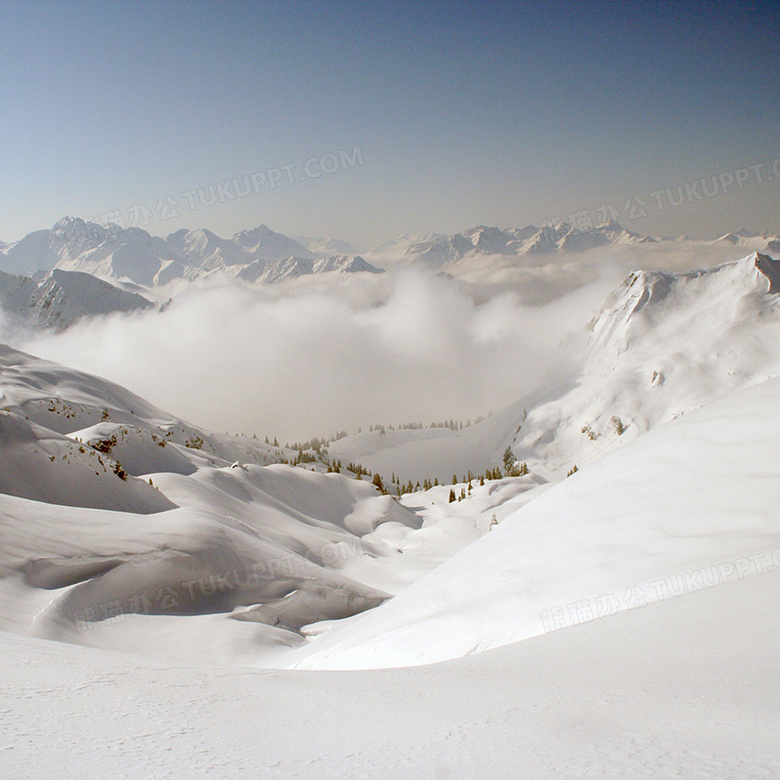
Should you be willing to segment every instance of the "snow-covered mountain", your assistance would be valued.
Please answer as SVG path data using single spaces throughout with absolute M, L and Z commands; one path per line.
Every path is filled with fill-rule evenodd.
M 559 469 L 585 464 L 613 448 L 710 401 L 777 374 L 780 363 L 780 262 L 755 252 L 739 261 L 695 272 L 679 274 L 638 272 L 630 275 L 610 297 L 591 325 L 591 336 L 582 373 L 573 381 L 570 390 L 529 410 L 513 446 L 518 457 Z
M 214 273 L 224 273 L 237 276 L 246 268 L 250 268 L 241 278 L 254 277 L 256 281 L 274 281 L 286 274 L 274 270 L 274 262 L 306 260 L 312 262 L 306 273 L 326 273 L 334 271 L 349 273 L 376 270 L 361 258 L 344 259 L 344 253 L 314 254 L 296 240 L 275 232 L 264 225 L 237 233 L 228 240 L 204 229 L 179 230 L 164 238 L 156 237 L 139 228 L 122 229 L 115 225 L 102 226 L 76 218 L 65 217 L 48 230 L 35 231 L 16 243 L 0 248 L 0 271 L 32 276 L 39 272 L 54 269 L 87 273 L 112 281 L 127 281 L 149 288 L 179 279 L 192 280 Z
M 142 311 L 151 308 L 153 304 L 141 295 L 120 289 L 92 275 L 85 273 L 55 269 L 37 280 L 0 272 L 0 307 L 16 324 L 39 329 L 63 330 L 83 317 L 122 312 Z
M 611 295 L 594 321 L 582 367 L 562 386 L 548 387 L 478 424 L 459 430 L 374 431 L 331 444 L 330 459 L 354 459 L 385 476 L 413 465 L 460 473 L 498 466 L 508 443 L 531 470 L 524 476 L 434 487 L 394 500 L 365 481 L 330 472 L 315 457 L 308 470 L 278 463 L 295 454 L 253 439 L 214 435 L 166 413 L 115 384 L 4 347 L 0 352 L 0 524 L 3 578 L 0 582 L 0 627 L 73 642 L 170 654 L 170 644 L 196 627 L 223 638 L 227 656 L 312 666 L 399 664 L 448 658 L 539 633 L 545 627 L 538 611 L 619 591 L 751 552 L 762 539 L 774 544 L 764 507 L 770 505 L 775 476 L 777 376 L 780 372 L 780 262 L 756 252 L 739 261 L 684 274 L 635 272 Z M 717 518 L 715 547 L 701 521 L 678 541 L 677 530 L 705 516 Z M 392 594 L 403 594 L 365 617 L 329 629 L 330 622 L 378 606 Z M 301 257 L 285 272 L 331 262 Z M 650 548 L 657 552 L 643 569 L 636 561 Z M 481 580 L 463 592 L 452 583 Z M 575 464 L 581 473 L 560 481 Z M 772 479 L 753 481 L 763 468 Z
M 759 251 L 775 253 L 780 252 L 780 239 L 778 236 L 765 232 L 761 234 L 756 234 L 744 228 L 725 234 L 714 240 L 718 243 L 730 244 L 737 247 Z
M 754 252 L 738 261 L 689 273 L 633 272 L 610 296 L 591 324 L 585 355 L 569 374 L 479 423 L 458 431 L 442 428 L 363 433 L 346 437 L 332 444 L 331 451 L 344 461 L 355 460 L 382 474 L 400 474 L 403 480 L 448 479 L 452 474 L 479 473 L 499 465 L 505 446 L 512 446 L 519 462 L 527 462 L 533 471 L 553 480 L 662 424 L 733 391 L 780 373 L 780 262 Z
M 544 227 L 529 225 L 523 228 L 502 229 L 482 225 L 451 235 L 433 234 L 417 237 L 406 235 L 375 248 L 370 255 L 401 254 L 408 260 L 420 262 L 435 268 L 456 263 L 471 255 L 505 255 L 521 258 L 569 252 L 579 252 L 603 246 L 647 242 L 655 239 L 640 236 L 625 229 L 616 222 L 612 222 L 584 229 L 566 222 Z
M 633 262 L 640 262 L 645 253 L 654 262 L 662 262 L 664 254 L 673 255 L 675 248 L 683 249 L 688 254 L 700 248 L 702 255 L 710 248 L 715 256 L 729 247 L 772 254 L 780 251 L 780 237 L 767 233 L 755 235 L 745 229 L 710 240 L 695 240 L 683 235 L 675 238 L 646 236 L 627 230 L 615 220 L 599 225 L 579 225 L 561 221 L 551 225 L 501 229 L 482 225 L 452 235 L 438 234 L 404 235 L 374 248 L 367 255 L 369 260 L 383 264 L 398 262 L 443 270 L 466 280 L 476 270 L 480 270 L 478 280 L 492 279 L 486 271 L 496 272 L 508 267 L 521 270 L 554 264 L 560 255 L 572 260 L 597 249 L 631 249 Z
M 309 258 L 291 257 L 280 260 L 259 260 L 243 267 L 237 274 L 238 278 L 252 283 L 271 284 L 295 277 L 324 273 L 370 273 L 374 274 L 383 273 L 383 270 L 365 261 L 361 256 L 329 256 L 318 260 L 313 260 Z
M 349 242 L 332 237 L 326 239 L 311 237 L 296 236 L 295 239 L 301 243 L 310 252 L 320 259 L 338 255 L 358 255 L 365 250 Z
M 780 379 L 775 378 L 734 393 L 651 432 L 561 482 L 503 519 L 493 531 L 463 550 L 390 601 L 333 629 L 319 640 L 292 652 L 288 661 L 299 668 L 322 669 L 378 668 L 422 664 L 452 659 L 652 604 L 676 596 L 691 597 L 696 591 L 718 588 L 724 590 L 745 577 L 767 576 L 777 566 L 780 534 L 775 511 L 780 495 Z M 776 613 L 774 602 L 766 608 Z

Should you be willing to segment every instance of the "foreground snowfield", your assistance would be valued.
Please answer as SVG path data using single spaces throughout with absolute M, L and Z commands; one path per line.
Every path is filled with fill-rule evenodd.
M 509 443 L 532 465 L 529 475 L 455 485 L 463 501 L 449 502 L 450 484 L 408 494 L 398 503 L 362 479 L 279 464 L 281 450 L 253 439 L 217 436 L 176 418 L 109 382 L 0 346 L 0 662 L 3 666 L 0 747 L 2 777 L 534 777 L 776 777 L 780 770 L 776 741 L 779 723 L 780 419 L 779 263 L 759 254 L 694 274 L 641 274 L 627 280 L 596 319 L 585 368 L 566 388 L 548 388 L 527 411 L 522 402 L 455 436 L 433 431 L 351 437 L 341 447 L 364 447 L 367 457 L 406 459 L 435 443 L 448 466 L 475 444 L 480 457 L 494 458 Z M 576 458 L 582 468 L 567 479 L 561 472 Z
M 474 656 L 432 666 L 361 672 L 301 672 L 185 666 L 0 633 L 3 703 L 0 713 L 0 757 L 3 778 L 76 778 L 257 777 L 286 779 L 357 778 L 582 778 L 774 778 L 780 773 L 777 736 L 780 725 L 780 611 L 777 598 L 780 575 L 776 570 L 660 602 Z

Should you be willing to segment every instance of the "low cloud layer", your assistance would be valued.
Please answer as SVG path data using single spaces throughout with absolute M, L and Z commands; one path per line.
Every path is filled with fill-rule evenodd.
M 602 301 L 609 284 L 584 287 L 543 307 L 525 306 L 514 292 L 505 292 L 479 304 L 452 280 L 403 270 L 366 283 L 338 285 L 327 292 L 313 289 L 292 295 L 231 285 L 204 285 L 180 293 L 164 311 L 82 322 L 60 335 L 36 335 L 17 345 L 34 354 L 101 375 L 124 385 L 167 410 L 213 430 L 274 435 L 287 441 L 380 423 L 463 419 L 503 407 L 537 386 L 560 359 L 560 342 L 583 326 Z
M 165 311 L 81 322 L 61 335 L 5 336 L 15 345 L 35 354 L 117 381 L 172 413 L 213 430 L 273 436 L 289 441 L 381 424 L 473 418 L 516 401 L 577 358 L 577 340 L 610 291 L 635 267 L 685 270 L 737 258 L 748 251 L 718 246 L 709 255 L 645 245 L 594 252 L 564 259 L 559 256 L 536 268 L 508 266 L 498 273 L 465 275 L 459 280 L 406 269 L 379 275 L 345 275 L 337 280 L 310 277 L 287 284 L 252 288 L 233 283 L 207 283 L 181 288 Z

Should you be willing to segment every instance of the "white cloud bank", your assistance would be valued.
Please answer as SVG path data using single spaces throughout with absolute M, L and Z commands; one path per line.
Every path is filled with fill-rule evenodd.
M 542 307 L 525 306 L 515 292 L 504 292 L 478 304 L 454 281 L 411 271 L 398 271 L 367 281 L 350 281 L 324 289 L 320 284 L 287 296 L 281 290 L 222 284 L 200 285 L 180 293 L 164 311 L 83 321 L 60 335 L 32 335 L 20 346 L 28 352 L 107 377 L 124 385 L 167 410 L 216 430 L 274 435 L 290 440 L 378 423 L 463 419 L 505 406 L 536 386 L 559 360 L 561 340 L 580 329 L 598 307 L 613 280 L 580 289 Z
M 301 278 L 277 285 L 251 287 L 225 280 L 175 287 L 173 301 L 163 310 L 82 321 L 64 333 L 23 336 L 6 328 L 4 337 L 20 349 L 115 380 L 171 412 L 214 430 L 273 436 L 289 441 L 377 424 L 471 418 L 508 405 L 533 390 L 576 355 L 576 348 L 563 355 L 560 344 L 579 334 L 610 292 L 630 271 L 639 268 L 679 271 L 737 259 L 750 251 L 742 246 L 663 243 L 607 248 L 570 256 L 551 256 L 536 267 L 499 258 L 462 269 L 459 280 L 402 267 L 385 273 Z

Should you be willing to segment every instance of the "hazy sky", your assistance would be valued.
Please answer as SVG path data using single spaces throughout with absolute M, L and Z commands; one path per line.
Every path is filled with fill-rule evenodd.
M 406 231 L 454 232 L 477 224 L 520 225 L 584 211 L 592 217 L 610 215 L 637 232 L 706 235 L 740 227 L 780 232 L 780 158 L 780 3 L 735 3 L 247 2 L 5 2 L 0 3 L 0 94 L 4 116 L 0 128 L 0 240 L 11 241 L 69 215 L 113 218 L 164 235 L 183 227 L 207 227 L 224 236 L 262 222 L 286 234 L 336 236 L 370 246 Z M 281 178 L 273 189 L 261 180 L 276 168 Z M 679 184 L 686 203 L 675 207 Z

